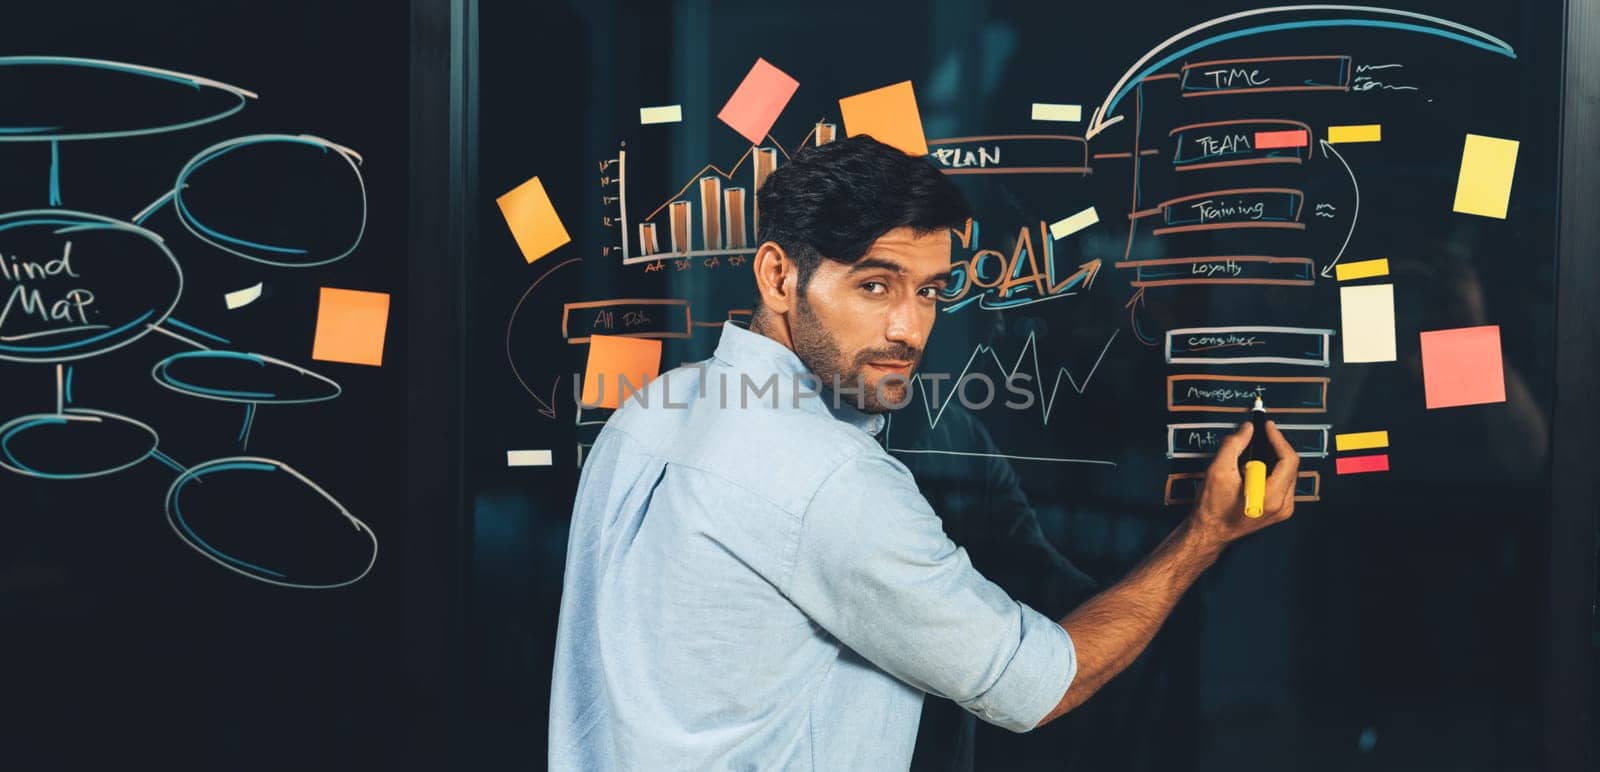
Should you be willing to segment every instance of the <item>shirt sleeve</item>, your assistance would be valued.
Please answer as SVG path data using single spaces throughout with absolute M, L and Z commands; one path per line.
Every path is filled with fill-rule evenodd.
M 804 514 L 787 594 L 812 620 L 862 657 L 916 688 L 950 698 L 983 720 L 1019 733 L 1034 728 L 1058 703 L 1075 675 L 1077 663 L 1071 638 L 1059 624 L 1013 599 L 974 569 L 964 549 L 954 544 L 905 469 L 888 457 L 865 454 L 845 462 L 821 485 Z

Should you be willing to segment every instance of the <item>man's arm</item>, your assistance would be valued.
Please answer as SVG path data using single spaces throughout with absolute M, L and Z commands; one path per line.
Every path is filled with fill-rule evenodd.
M 1261 518 L 1244 518 L 1238 458 L 1250 440 L 1254 428 L 1248 421 L 1222 441 L 1207 473 L 1195 511 L 1125 578 L 1085 603 L 1059 622 L 1074 641 L 1078 672 L 1056 707 L 1040 722 L 1040 726 L 1079 706 L 1125 668 L 1143 651 L 1183 594 L 1216 559 L 1228 543 L 1292 516 L 1299 457 L 1270 420 L 1266 431 L 1278 457 L 1267 483 L 1266 501 L 1271 502 Z

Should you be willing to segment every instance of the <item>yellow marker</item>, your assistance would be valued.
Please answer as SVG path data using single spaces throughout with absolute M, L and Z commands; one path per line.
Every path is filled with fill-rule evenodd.
M 1265 433 L 1266 414 L 1262 400 L 1258 394 L 1250 414 L 1250 419 L 1253 425 L 1253 434 L 1246 450 L 1247 461 L 1244 466 L 1243 484 L 1244 494 L 1244 514 L 1251 518 L 1260 518 L 1264 513 L 1264 499 L 1266 483 L 1267 466 L 1263 459 L 1268 445 Z

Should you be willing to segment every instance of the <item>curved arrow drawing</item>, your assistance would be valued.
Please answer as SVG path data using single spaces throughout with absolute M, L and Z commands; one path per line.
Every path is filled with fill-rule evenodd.
M 526 289 L 514 307 L 508 322 L 505 343 L 507 361 L 516 379 L 540 407 L 537 412 L 544 417 L 554 421 L 556 417 L 555 404 L 556 385 L 559 381 L 559 375 L 552 387 L 550 402 L 546 402 L 530 387 L 517 368 L 511 345 L 511 331 L 517 315 L 524 303 L 539 284 L 560 269 L 572 263 L 582 262 L 582 258 L 574 257 L 557 264 L 541 275 Z
M 1145 298 L 1146 288 L 1141 286 L 1125 305 L 1130 315 L 1130 327 L 1141 343 L 1147 346 L 1155 346 L 1159 341 L 1155 339 L 1150 339 L 1145 336 L 1140 328 L 1137 316 L 1138 308 L 1146 305 Z
M 1358 220 L 1360 203 L 1359 185 L 1349 165 L 1340 153 L 1325 140 L 1319 139 L 1318 141 L 1325 159 L 1330 151 L 1344 167 L 1350 178 L 1355 197 L 1354 208 L 1349 229 L 1343 243 L 1332 261 L 1322 269 L 1321 274 L 1322 278 L 1331 278 L 1333 270 L 1341 258 L 1349 244 Z
M 1122 120 L 1123 116 L 1109 117 L 1123 97 L 1144 78 L 1165 66 L 1207 46 L 1233 39 L 1272 32 L 1309 28 L 1347 26 L 1394 29 L 1441 37 L 1515 59 L 1515 50 L 1506 42 L 1472 27 L 1427 14 L 1368 6 L 1332 4 L 1307 4 L 1271 7 L 1228 14 L 1188 28 L 1170 37 L 1136 61 L 1113 86 L 1104 101 L 1093 111 L 1084 138 L 1091 139 L 1106 128 Z M 1340 19 L 1319 19 L 1261 25 L 1219 34 L 1184 47 L 1151 64 L 1146 65 L 1161 52 L 1192 34 L 1237 20 L 1263 15 L 1311 11 L 1348 12 L 1406 18 L 1438 25 L 1431 26 L 1379 18 L 1375 19 L 1344 18 Z

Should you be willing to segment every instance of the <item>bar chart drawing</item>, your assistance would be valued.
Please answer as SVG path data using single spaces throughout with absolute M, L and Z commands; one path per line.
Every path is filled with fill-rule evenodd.
M 678 191 L 636 223 L 629 218 L 627 191 L 627 150 L 620 145 L 616 157 L 601 162 L 601 186 L 605 189 L 604 201 L 617 205 L 617 216 L 605 218 L 608 226 L 617 228 L 621 243 L 607 248 L 605 254 L 620 249 L 622 266 L 672 260 L 753 254 L 758 246 L 759 214 L 756 193 L 789 153 L 769 135 L 772 146 L 752 146 L 726 171 L 714 164 L 707 164 L 691 176 Z M 829 143 L 837 136 L 837 124 L 819 121 L 798 145 Z

